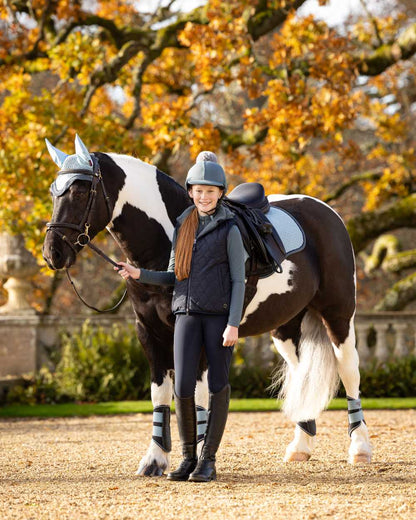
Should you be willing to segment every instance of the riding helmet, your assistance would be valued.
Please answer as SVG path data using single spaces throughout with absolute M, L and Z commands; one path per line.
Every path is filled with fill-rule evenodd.
M 190 185 L 208 185 L 217 186 L 225 190 L 227 189 L 227 183 L 224 169 L 218 163 L 210 161 L 200 161 L 193 165 L 188 172 L 185 183 L 187 190 Z

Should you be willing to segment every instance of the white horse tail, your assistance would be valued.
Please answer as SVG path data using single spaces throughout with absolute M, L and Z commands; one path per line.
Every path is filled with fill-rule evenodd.
M 303 318 L 301 326 L 301 333 L 298 356 L 300 361 L 295 365 L 285 363 L 277 377 L 276 386 L 280 384 L 279 398 L 284 400 L 283 411 L 294 422 L 316 419 L 327 406 L 336 393 L 339 382 L 335 354 L 322 319 L 312 311 L 308 311 Z

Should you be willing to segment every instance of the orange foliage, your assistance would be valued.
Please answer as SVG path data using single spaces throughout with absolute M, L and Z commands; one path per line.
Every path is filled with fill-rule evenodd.
M 44 138 L 54 139 L 60 136 L 58 147 L 72 152 L 74 135 L 77 131 L 91 148 L 132 153 L 150 161 L 165 148 L 188 158 L 188 166 L 201 149 L 212 149 L 219 154 L 234 184 L 248 179 L 262 182 L 268 192 L 303 193 L 324 198 L 337 184 L 348 181 L 350 174 L 377 167 L 382 173 L 379 180 L 363 183 L 367 209 L 374 208 L 394 197 L 404 196 L 411 190 L 415 145 L 411 135 L 412 119 L 401 110 L 389 107 L 389 95 L 404 107 L 403 82 L 416 73 L 410 60 L 394 66 L 361 87 L 357 82 L 357 63 L 362 49 L 368 50 L 381 38 L 387 42 L 395 38 L 407 20 L 402 13 L 377 18 L 378 36 L 373 21 L 361 20 L 343 36 L 311 16 L 300 18 L 295 11 L 290 13 L 279 29 L 255 42 L 249 32 L 249 22 L 259 6 L 263 9 L 287 8 L 289 1 L 211 0 L 190 15 L 169 18 L 158 27 L 146 14 L 137 11 L 137 2 L 132 0 L 101 0 L 87 5 L 80 1 L 59 0 L 50 4 L 42 0 L 35 0 L 24 14 L 0 6 L 0 17 L 5 28 L 0 35 L 0 133 L 3 145 L 0 151 L 1 199 L 0 219 L 2 227 L 25 230 L 34 248 L 39 247 L 45 222 L 50 213 L 49 185 L 55 174 L 55 168 L 45 151 Z M 358 122 L 372 133 L 371 143 L 365 147 L 350 137 Z M 126 60 L 116 69 L 128 45 L 136 44 Z M 139 105 L 138 117 L 127 130 L 126 122 Z M 111 82 L 98 88 L 105 73 L 114 78 Z M 61 38 L 66 25 L 71 23 L 70 30 Z M 165 48 L 156 47 L 162 41 L 169 41 Z M 85 106 L 87 93 L 93 94 Z

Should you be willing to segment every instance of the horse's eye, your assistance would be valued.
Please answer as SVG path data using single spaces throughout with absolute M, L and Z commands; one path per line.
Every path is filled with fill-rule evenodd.
M 72 197 L 76 197 L 75 198 L 84 196 L 84 195 L 89 193 L 89 188 L 87 185 L 81 184 L 73 184 L 70 189 L 70 193 Z

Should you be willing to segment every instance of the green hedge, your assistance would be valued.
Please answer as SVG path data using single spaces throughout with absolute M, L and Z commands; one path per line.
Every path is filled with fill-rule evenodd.
M 150 398 L 150 373 L 148 363 L 132 325 L 122 328 L 116 324 L 109 332 L 100 327 L 93 327 L 87 320 L 78 334 L 63 334 L 54 372 L 44 367 L 34 376 L 25 378 L 24 384 L 11 391 L 8 396 L 8 402 L 36 403 L 99 402 L 123 400 L 141 400 Z
M 93 327 L 87 320 L 79 333 L 62 335 L 61 347 L 54 362 L 56 367 L 53 371 L 43 367 L 37 374 L 25 378 L 23 384 L 10 392 L 7 399 L 8 403 L 54 403 L 77 402 L 99 402 L 129 400 L 146 400 L 150 398 L 150 373 L 148 363 L 133 327 L 121 327 L 115 324 L 109 332 L 99 327 Z M 375 365 L 361 371 L 361 396 L 366 397 L 412 397 L 416 395 L 416 360 L 414 356 L 397 360 L 379 367 Z M 252 363 L 247 363 L 242 354 L 242 342 L 235 349 L 230 375 L 233 398 L 258 398 L 269 397 L 272 367 L 263 368 Z M 341 384 L 338 396 L 343 397 L 345 392 Z M 277 364 L 282 362 L 276 357 Z
M 373 364 L 365 370 L 361 371 L 361 380 L 360 385 L 361 391 L 361 395 L 365 397 L 416 397 L 416 356 L 407 356 L 409 357 L 400 358 L 380 366 Z

